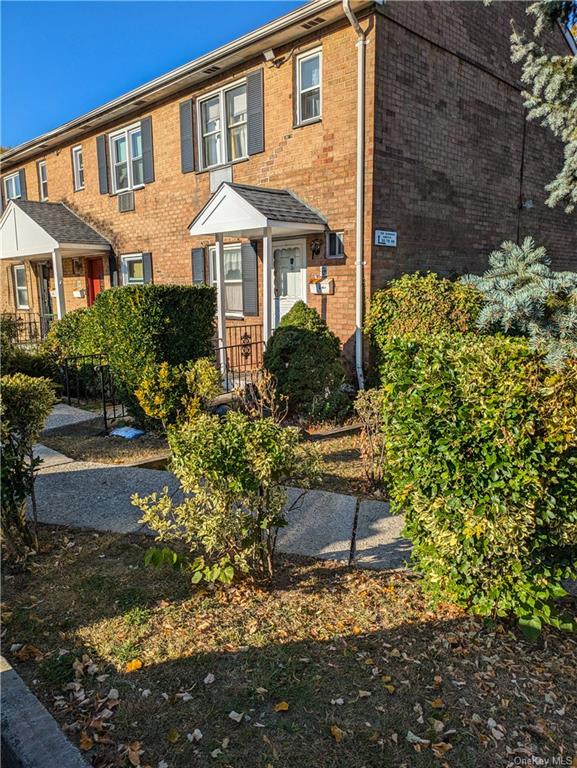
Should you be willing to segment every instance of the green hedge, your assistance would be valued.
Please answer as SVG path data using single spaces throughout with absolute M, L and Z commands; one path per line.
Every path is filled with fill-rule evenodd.
M 577 361 L 571 361 L 563 371 L 552 373 L 524 339 L 455 335 L 414 341 L 395 339 L 382 350 L 388 379 L 383 387 L 384 409 L 385 468 L 394 512 L 406 513 L 406 533 L 413 542 L 413 556 L 417 567 L 425 576 L 424 583 L 435 598 L 452 601 L 485 616 L 515 615 L 527 631 L 537 632 L 544 622 L 559 626 L 564 622 L 555 615 L 554 599 L 564 594 L 560 579 L 577 576 Z
M 474 330 L 477 317 L 482 305 L 482 296 L 473 286 L 451 281 L 432 273 L 414 273 L 404 275 L 373 295 L 365 324 L 366 331 L 373 339 L 379 349 L 385 347 L 390 340 L 397 337 L 421 338 L 438 333 L 465 333 Z
M 68 314 L 51 329 L 49 343 L 59 357 L 100 353 L 107 356 L 117 387 L 117 394 L 135 416 L 143 421 L 144 415 L 135 394 L 147 370 L 163 362 L 174 366 L 211 355 L 216 303 L 214 288 L 203 285 L 188 286 L 148 284 L 113 288 L 101 292 L 90 309 L 77 310 Z
M 111 370 L 119 386 L 119 394 L 136 417 L 143 416 L 135 394 L 149 365 L 165 362 L 172 366 L 211 355 L 215 321 L 216 301 L 214 289 L 204 285 L 186 286 L 150 284 L 109 289 L 98 294 L 91 310 L 93 317 L 95 343 L 108 358 Z
M 317 311 L 299 300 L 281 320 L 267 346 L 262 364 L 276 379 L 278 393 L 287 398 L 289 411 L 313 418 L 329 418 L 338 416 L 340 411 L 351 403 L 340 389 L 344 379 L 344 368 L 342 363 L 339 339 L 328 327 Z

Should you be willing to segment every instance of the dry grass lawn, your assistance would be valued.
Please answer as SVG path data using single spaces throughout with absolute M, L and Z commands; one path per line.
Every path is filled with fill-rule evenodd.
M 536 644 L 525 643 L 515 630 L 501 625 L 491 629 L 449 607 L 428 610 L 416 579 L 294 558 L 280 558 L 278 573 L 271 587 L 241 586 L 220 590 L 192 587 L 186 573 L 143 568 L 147 539 L 43 528 L 43 550 L 24 572 L 3 574 L 4 653 L 95 767 L 140 765 L 167 768 L 277 768 L 476 768 L 530 763 L 532 755 L 542 760 L 571 759 L 576 755 L 577 639 L 548 630 Z

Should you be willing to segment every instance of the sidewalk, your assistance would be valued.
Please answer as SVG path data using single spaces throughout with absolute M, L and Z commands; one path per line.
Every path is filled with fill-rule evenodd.
M 358 500 L 352 496 L 316 490 L 305 492 L 297 488 L 288 488 L 289 497 L 287 507 L 288 526 L 279 530 L 278 551 L 325 559 L 336 560 L 368 568 L 385 569 L 402 568 L 410 552 L 410 545 L 400 534 L 403 523 L 401 516 L 390 516 L 387 502 Z M 164 471 L 76 461 L 39 444 L 35 448 L 36 454 L 44 459 L 35 486 L 39 521 L 44 523 L 122 533 L 145 532 L 144 526 L 139 523 L 140 512 L 130 501 L 132 494 L 146 495 L 161 491 L 166 485 L 172 493 L 178 493 L 178 482 L 171 473 Z

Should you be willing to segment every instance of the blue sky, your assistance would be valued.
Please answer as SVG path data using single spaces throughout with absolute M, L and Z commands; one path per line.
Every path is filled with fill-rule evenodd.
M 1 146 L 11 147 L 53 128 L 111 99 L 303 4 L 302 0 L 223 1 L 215 0 L 166 2 L 134 0 L 39 2 L 2 0 L 0 5 L 1 21 Z

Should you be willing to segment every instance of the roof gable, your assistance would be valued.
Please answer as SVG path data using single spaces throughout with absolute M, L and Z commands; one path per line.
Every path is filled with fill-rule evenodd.
M 197 215 L 189 227 L 190 235 L 195 236 L 220 234 L 225 235 L 261 236 L 267 228 L 274 229 L 276 234 L 302 231 L 323 231 L 326 227 L 326 223 L 322 217 L 288 190 L 268 189 L 224 182 Z

